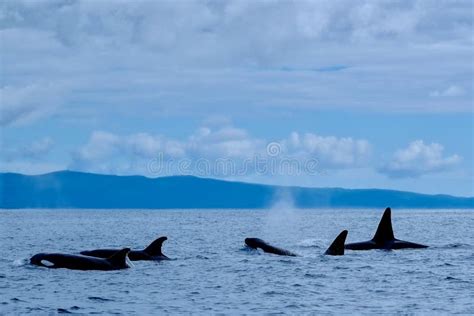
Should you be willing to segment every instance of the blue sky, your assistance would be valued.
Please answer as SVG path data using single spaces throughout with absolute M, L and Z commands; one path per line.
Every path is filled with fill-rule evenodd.
M 183 172 L 175 165 L 186 161 L 190 166 L 185 173 L 236 180 L 276 184 L 360 188 L 373 187 L 461 195 L 474 195 L 473 58 L 473 3 L 467 1 L 215 1 L 1 1 L 0 6 L 1 109 L 1 171 L 36 174 L 65 169 L 116 174 L 139 174 L 152 177 Z M 252 167 L 241 173 L 200 173 L 193 169 L 197 161 L 204 159 L 212 165 L 219 159 L 228 159 L 238 167 L 256 157 L 281 163 L 285 159 L 303 165 L 309 161 L 317 161 L 317 172 L 258 172 Z M 168 171 L 151 169 L 149 164 L 157 159 L 163 164 L 175 164 Z M 278 155 L 268 155 L 268 143 L 278 143 Z

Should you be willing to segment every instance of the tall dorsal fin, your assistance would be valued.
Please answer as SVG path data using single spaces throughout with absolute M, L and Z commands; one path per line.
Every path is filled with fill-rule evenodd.
M 144 252 L 148 253 L 151 256 L 164 256 L 162 253 L 162 246 L 163 242 L 167 240 L 167 237 L 163 236 L 162 236 L 152 242 L 149 246 L 144 249 Z
M 392 227 L 391 216 L 391 210 L 388 206 L 385 210 L 376 232 L 373 238 L 373 242 L 374 241 L 377 243 L 383 243 L 387 241 L 393 240 L 395 239 Z
M 127 265 L 126 260 L 127 256 L 131 249 L 129 248 L 123 248 L 115 253 L 105 260 L 109 261 L 112 265 L 116 266 L 123 267 Z
M 325 253 L 327 255 L 344 255 L 344 248 L 346 238 L 348 234 L 348 230 L 343 230 L 336 238 L 332 243 Z

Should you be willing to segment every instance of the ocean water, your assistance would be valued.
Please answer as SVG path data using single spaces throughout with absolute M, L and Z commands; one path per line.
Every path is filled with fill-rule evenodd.
M 396 238 L 430 245 L 428 249 L 389 251 L 346 251 L 346 255 L 338 257 L 322 256 L 325 250 L 340 231 L 349 229 L 348 242 L 367 240 L 373 235 L 383 210 L 295 210 L 288 207 L 280 207 L 268 210 L 0 210 L 0 314 L 53 314 L 57 313 L 136 314 L 210 314 L 311 314 L 387 313 L 392 314 L 474 314 L 474 210 L 393 210 L 392 219 Z M 130 247 L 140 249 L 160 235 L 169 236 L 162 252 L 177 260 L 157 262 L 135 262 L 132 269 L 106 272 L 40 268 L 29 264 L 28 259 L 37 252 L 72 252 L 103 247 Z M 272 244 L 299 253 L 300 257 L 283 257 L 246 250 L 243 241 L 245 237 L 259 237 Z

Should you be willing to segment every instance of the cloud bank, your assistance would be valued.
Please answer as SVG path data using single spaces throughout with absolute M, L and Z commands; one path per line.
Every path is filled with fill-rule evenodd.
M 70 168 L 78 170 L 113 173 L 130 174 L 135 173 L 156 176 L 166 174 L 153 174 L 149 169 L 150 162 L 158 157 L 167 162 L 174 161 L 176 166 L 181 162 L 187 161 L 191 164 L 197 161 L 206 161 L 213 165 L 225 160 L 236 168 L 240 168 L 250 161 L 271 161 L 277 163 L 288 161 L 302 165 L 308 160 L 317 163 L 318 170 L 333 169 L 356 168 L 367 165 L 371 155 L 371 146 L 367 140 L 329 136 L 321 136 L 311 133 L 307 133 L 301 136 L 294 131 L 287 138 L 272 141 L 255 137 L 249 134 L 246 130 L 227 125 L 216 127 L 202 127 L 198 129 L 184 140 L 170 138 L 160 135 L 151 135 L 147 133 L 140 133 L 128 135 L 118 135 L 103 131 L 97 131 L 93 132 L 88 142 L 73 153 Z M 248 176 L 255 172 L 255 166 L 250 166 L 239 176 Z M 218 176 L 215 174 L 199 174 L 203 176 Z M 179 173 L 179 170 L 172 169 L 168 172 Z M 230 174 L 226 176 L 236 176 L 236 174 Z M 192 173 L 197 170 L 188 170 Z
M 207 115 L 211 112 L 242 115 L 243 109 L 282 111 L 286 109 L 319 109 L 350 108 L 381 111 L 462 112 L 471 111 L 472 90 L 465 90 L 455 104 L 443 98 L 429 98 L 430 93 L 436 96 L 460 95 L 458 87 L 471 87 L 472 69 L 472 4 L 468 1 L 256 1 L 94 1 L 90 0 L 62 1 L 49 0 L 39 1 L 7 0 L 0 2 L 0 36 L 2 44 L 2 93 L 1 124 L 6 127 L 19 122 L 38 122 L 57 114 L 73 116 L 78 105 L 92 117 L 105 116 L 118 107 L 123 116 L 134 114 L 131 106 L 156 115 Z M 438 90 L 448 84 L 448 91 Z

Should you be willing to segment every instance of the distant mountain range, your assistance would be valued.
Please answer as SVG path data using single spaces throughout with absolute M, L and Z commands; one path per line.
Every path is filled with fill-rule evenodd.
M 226 181 L 188 176 L 175 176 L 155 178 L 148 178 L 141 176 L 123 176 L 105 175 L 68 171 L 61 171 L 47 174 L 34 176 L 11 173 L 0 173 L 0 208 L 96 208 L 115 209 L 132 208 L 161 209 L 178 208 L 182 209 L 215 208 L 262 208 L 271 207 L 282 196 L 291 200 L 295 207 L 310 208 L 334 207 L 341 208 L 352 207 L 356 208 L 369 207 L 383 208 L 389 206 L 402 208 L 474 208 L 474 197 L 458 197 L 447 195 L 431 195 L 400 191 L 377 189 L 308 188 L 275 186 Z

